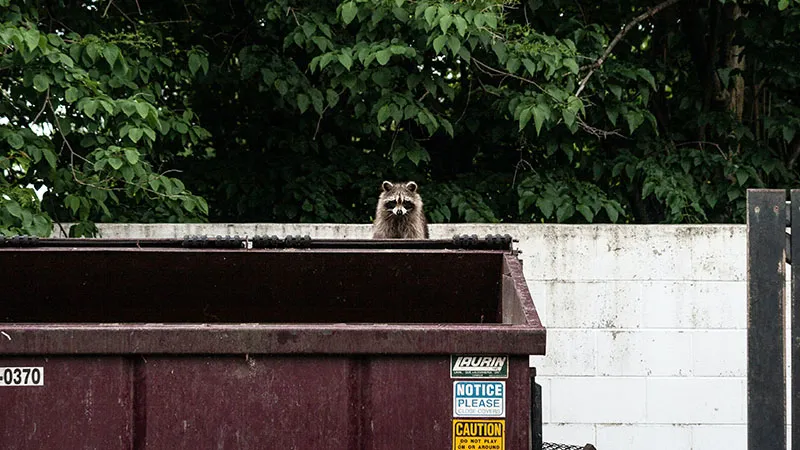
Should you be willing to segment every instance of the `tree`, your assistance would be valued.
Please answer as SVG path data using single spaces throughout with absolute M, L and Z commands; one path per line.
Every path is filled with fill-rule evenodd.
M 668 0 L 659 4 L 643 1 L 464 0 L 460 1 L 398 0 L 195 2 L 108 2 L 20 1 L 6 7 L 0 31 L 0 73 L 10 75 L 0 79 L 0 140 L 11 148 L 0 152 L 0 234 L 25 232 L 47 235 L 51 220 L 80 222 L 72 234 L 91 234 L 93 221 L 294 221 L 367 222 L 371 217 L 381 179 L 413 179 L 420 183 L 430 221 L 685 222 L 743 221 L 745 189 L 752 187 L 789 187 L 798 179 L 797 86 L 800 70 L 793 55 L 799 34 L 797 1 Z M 46 190 L 41 204 L 30 186 Z

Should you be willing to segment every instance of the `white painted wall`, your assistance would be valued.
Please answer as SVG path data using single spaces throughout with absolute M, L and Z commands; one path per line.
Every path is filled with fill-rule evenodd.
M 594 443 L 599 450 L 648 449 L 744 450 L 746 446 L 746 231 L 743 225 L 668 226 L 475 225 L 432 225 L 431 238 L 444 238 L 459 234 L 509 233 L 520 240 L 526 278 L 537 307 L 548 330 L 547 356 L 530 358 L 543 388 L 544 441 L 578 444 Z M 102 237 L 181 237 L 187 234 L 275 235 L 306 234 L 319 238 L 368 238 L 370 225 L 222 224 L 194 225 L 134 225 L 108 224 L 99 226 Z

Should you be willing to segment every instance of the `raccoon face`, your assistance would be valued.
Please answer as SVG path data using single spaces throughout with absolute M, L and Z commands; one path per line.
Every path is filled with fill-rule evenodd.
M 404 216 L 409 214 L 417 208 L 417 204 L 419 197 L 417 193 L 417 184 L 413 181 L 405 183 L 392 183 L 385 180 L 382 184 L 383 191 L 380 200 L 383 208 L 387 213 L 399 216 Z

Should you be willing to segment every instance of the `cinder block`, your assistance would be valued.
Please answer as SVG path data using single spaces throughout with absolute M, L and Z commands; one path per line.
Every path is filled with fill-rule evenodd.
M 598 425 L 596 430 L 597 438 L 596 448 L 601 449 L 621 449 L 672 450 L 692 450 L 692 436 L 690 427 L 683 425 L 654 425 L 646 424 L 626 425 Z M 702 450 L 718 449 L 722 450 L 722 447 L 693 447 Z
M 547 305 L 549 296 L 548 291 L 548 284 L 552 282 L 536 280 L 526 280 L 527 285 L 539 317 L 545 327 L 549 327 L 552 322 L 551 321 L 548 315 L 548 310 Z
M 652 377 L 647 379 L 647 422 L 657 424 L 745 424 L 745 414 L 746 402 L 744 378 L 660 378 Z
M 746 225 L 698 225 L 694 226 L 681 226 L 675 227 L 675 237 L 690 249 L 691 253 L 690 265 L 693 273 L 692 279 L 699 280 L 719 280 L 746 281 Z
M 590 443 L 594 445 L 596 441 L 595 434 L 595 425 L 591 424 L 553 423 L 543 424 L 543 442 L 556 443 L 572 445 L 583 445 Z
M 746 329 L 747 294 L 745 281 L 652 281 L 641 284 L 642 294 L 643 328 Z
M 646 378 L 638 377 L 560 377 L 551 379 L 551 421 L 558 423 L 593 423 L 600 424 L 623 423 L 644 423 L 646 419 Z
M 692 433 L 693 449 L 704 450 L 713 450 L 717 449 L 724 450 L 747 450 L 747 429 L 746 425 L 692 425 Z
M 693 375 L 698 376 L 721 377 L 743 377 L 747 375 L 747 330 L 698 330 L 691 332 L 693 351 Z
M 595 357 L 596 351 L 595 330 L 583 330 L 548 328 L 547 333 L 547 341 L 546 356 L 532 355 L 530 359 L 530 365 L 537 368 L 537 374 L 543 376 L 563 376 L 594 375 L 595 371 Z
M 546 282 L 546 295 L 549 326 L 571 328 L 637 328 L 641 326 L 644 305 L 641 283 L 629 281 L 552 281 Z
M 692 375 L 692 338 L 690 333 L 678 330 L 662 330 L 610 331 L 603 330 L 597 332 L 597 375 L 604 376 L 688 376 Z

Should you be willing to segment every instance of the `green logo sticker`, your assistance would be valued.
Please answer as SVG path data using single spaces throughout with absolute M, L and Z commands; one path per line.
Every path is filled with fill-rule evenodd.
M 451 361 L 450 366 L 451 378 L 508 378 L 508 356 L 491 356 L 469 355 L 451 355 Z

